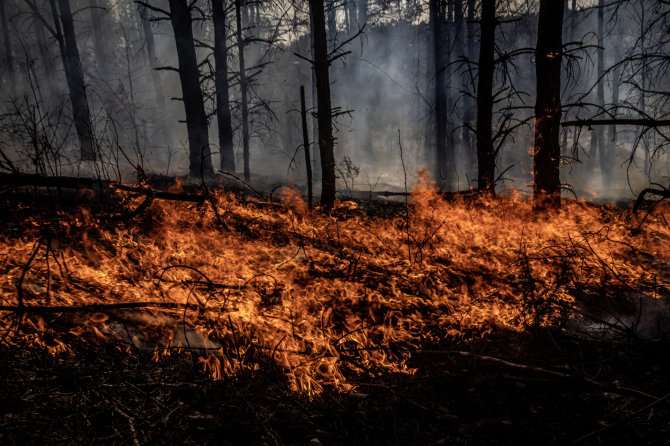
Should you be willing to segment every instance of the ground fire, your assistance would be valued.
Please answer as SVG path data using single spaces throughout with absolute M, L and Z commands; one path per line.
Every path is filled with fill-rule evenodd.
M 411 204 L 338 202 L 331 214 L 310 210 L 292 186 L 275 191 L 274 200 L 212 191 L 207 203 L 156 200 L 135 218 L 118 218 L 81 207 L 45 216 L 20 206 L 17 211 L 27 222 L 10 222 L 1 239 L 3 344 L 44 349 L 55 355 L 69 355 L 71 342 L 108 343 L 128 351 L 145 350 L 156 356 L 190 354 L 213 379 L 222 379 L 270 360 L 281 368 L 297 391 L 318 395 L 326 386 L 347 391 L 383 372 L 415 373 L 407 360 L 417 351 L 438 349 L 446 340 L 467 341 L 501 329 L 521 331 L 553 326 L 593 336 L 663 336 L 662 317 L 640 319 L 639 309 L 623 308 L 640 300 L 667 297 L 670 231 L 662 204 L 643 221 L 629 210 L 569 200 L 561 210 L 537 213 L 528 201 L 518 196 L 478 199 L 458 197 L 447 200 L 425 178 L 411 193 Z M 118 191 L 128 208 L 140 206 L 148 198 Z

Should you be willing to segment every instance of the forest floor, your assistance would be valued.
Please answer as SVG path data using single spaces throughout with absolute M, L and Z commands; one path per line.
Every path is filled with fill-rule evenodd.
M 670 439 L 670 358 L 667 343 L 638 345 L 589 342 L 559 333 L 534 335 L 502 332 L 468 345 L 446 345 L 441 348 L 467 351 L 550 368 L 572 363 L 600 383 L 549 375 L 533 369 L 520 369 L 470 356 L 418 354 L 411 361 L 418 371 L 412 376 L 397 374 L 381 375 L 358 386 L 355 392 L 326 391 L 310 398 L 293 392 L 279 369 L 268 363 L 256 371 L 214 382 L 186 357 L 164 358 L 157 362 L 142 353 L 128 354 L 115 349 L 77 345 L 73 355 L 55 357 L 45 352 L 3 347 L 0 351 L 0 444 L 304 444 L 416 444 L 502 445 L 507 444 L 666 444 Z M 623 388 L 635 389 L 650 394 L 647 398 Z
M 401 368 L 361 366 L 341 369 L 348 387 L 324 384 L 319 392 L 301 392 L 275 356 L 282 338 L 269 355 L 250 354 L 244 360 L 254 364 L 213 379 L 197 350 L 162 356 L 148 350 L 120 344 L 111 338 L 109 343 L 70 329 L 78 321 L 55 314 L 46 329 L 39 322 L 25 325 L 25 330 L 42 331 L 41 343 L 11 341 L 4 332 L 0 348 L 0 444 L 212 444 L 303 445 L 360 444 L 426 445 L 583 444 L 666 444 L 670 443 L 670 340 L 666 337 L 647 341 L 635 336 L 590 336 L 586 327 L 562 322 L 510 327 L 510 323 L 481 322 L 481 329 L 463 329 L 457 337 L 438 330 L 436 335 L 385 343 L 391 361 L 394 349 L 403 348 L 406 355 Z M 20 240 L 39 206 L 28 198 L 5 194 L 2 241 Z M 367 204 L 367 211 L 380 221 L 402 218 L 404 206 Z M 3 290 L 15 289 L 16 275 L 21 268 L 8 269 L 3 275 Z M 119 309 L 108 312 L 120 321 L 136 309 Z M 0 313 L 4 322 L 17 314 L 14 310 Z M 43 218 L 62 218 L 62 214 L 40 213 Z M 357 361 L 341 350 L 341 361 Z M 57 354 L 49 345 L 68 345 Z M 289 243 L 275 234 L 270 238 L 276 243 Z M 238 356 L 242 337 L 240 333 L 234 347 Z M 140 217 L 137 227 L 154 224 Z M 9 250 L 1 265 L 11 263 Z M 2 303 L 6 304 L 16 299 L 15 292 Z M 32 288 L 24 284 L 27 301 Z M 261 230 L 250 230 L 249 241 Z M 223 352 L 225 335 L 219 337 Z M 397 282 L 408 288 L 412 283 Z

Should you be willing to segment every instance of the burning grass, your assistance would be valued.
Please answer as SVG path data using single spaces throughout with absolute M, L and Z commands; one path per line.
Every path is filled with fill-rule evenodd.
M 670 232 L 662 206 L 635 232 L 637 221 L 628 211 L 569 200 L 561 211 L 535 214 L 530 203 L 516 196 L 486 200 L 445 200 L 425 181 L 412 192 L 410 207 L 374 204 L 372 213 L 351 202 L 339 203 L 331 214 L 309 211 L 297 192 L 287 187 L 276 204 L 218 192 L 209 205 L 167 201 L 155 202 L 138 220 L 110 221 L 83 209 L 46 219 L 33 214 L 21 235 L 7 231 L 0 239 L 2 342 L 9 345 L 26 345 L 60 354 L 70 353 L 72 342 L 110 343 L 122 349 L 152 351 L 155 358 L 184 353 L 193 355 L 214 380 L 256 368 L 273 360 L 296 390 L 313 395 L 328 387 L 351 391 L 358 382 L 386 373 L 413 374 L 412 353 L 442 346 L 449 340 L 467 341 L 480 338 L 497 329 L 520 331 L 542 326 L 573 328 L 587 315 L 599 328 L 634 333 L 636 329 L 594 308 L 596 302 L 628 306 L 632 298 L 668 296 Z

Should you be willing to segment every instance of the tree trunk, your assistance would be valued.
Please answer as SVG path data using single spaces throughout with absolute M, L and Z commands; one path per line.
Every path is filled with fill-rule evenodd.
M 614 124 L 608 127 L 608 136 L 606 145 L 607 151 L 606 160 L 607 158 L 607 164 L 605 167 L 606 173 L 603 174 L 604 186 L 609 189 L 611 186 L 614 166 L 616 162 L 616 146 L 617 136 L 616 125 Z M 615 58 L 614 62 L 616 64 L 612 72 L 612 89 L 611 93 L 612 97 L 611 101 L 614 107 L 618 107 L 619 103 L 620 69 L 620 64 L 617 63 L 619 59 L 620 50 L 622 43 L 622 34 L 620 31 L 617 35 L 617 39 L 614 52 Z M 615 111 L 615 119 L 617 113 Z
M 560 167 L 560 146 L 559 141 L 561 110 L 560 96 L 561 76 L 562 40 L 563 3 L 553 0 L 541 0 L 538 22 L 538 39 L 535 53 L 536 63 L 536 93 L 535 116 L 534 169 L 534 199 L 536 208 L 553 207 L 560 207 L 561 200 Z
M 348 18 L 348 34 L 350 35 L 354 34 L 357 30 L 357 6 L 355 0 L 347 0 Z
M 45 27 L 41 20 L 36 15 L 33 20 L 33 27 L 35 34 L 42 64 L 43 64 L 45 72 L 47 84 L 51 87 L 53 80 L 52 75 L 55 70 L 51 52 L 45 33 Z
M 640 110 L 642 115 L 646 114 L 646 94 L 645 92 L 647 88 L 647 64 L 645 63 L 641 68 L 641 77 L 639 91 L 640 89 Z M 639 141 L 643 145 L 644 155 L 644 159 L 643 170 L 646 177 L 651 181 L 651 163 L 649 147 L 645 138 L 644 137 L 644 130 L 641 130 L 639 137 Z M 641 10 L 640 15 L 640 54 L 646 55 L 645 4 L 641 2 L 640 5 Z
M 100 77 L 105 80 L 109 81 L 112 72 L 110 63 L 112 51 L 109 46 L 111 40 L 108 35 L 108 23 L 104 16 L 108 13 L 106 0 L 89 0 L 89 9 L 91 17 L 92 29 L 92 33 L 95 55 L 95 61 Z
M 335 173 L 334 150 L 334 140 L 332 130 L 332 119 L 330 88 L 328 52 L 324 6 L 324 0 L 309 0 L 309 7 L 313 22 L 314 68 L 316 79 L 318 107 L 317 114 L 322 177 L 322 183 L 321 204 L 327 209 L 332 208 L 335 198 Z
M 435 112 L 435 129 L 436 179 L 441 183 L 446 181 L 448 165 L 447 158 L 447 103 L 446 80 L 446 71 L 448 63 L 447 57 L 445 33 L 446 24 L 445 15 L 446 13 L 444 0 L 430 0 L 429 7 L 431 27 L 433 36 L 433 55 L 435 66 L 435 85 L 434 90 Z
M 466 54 L 467 50 L 465 39 L 465 25 L 463 4 L 464 0 L 456 0 L 452 2 L 453 6 L 453 35 L 452 42 L 453 54 L 451 64 L 455 68 L 451 70 L 454 74 L 452 84 L 452 89 L 457 92 L 464 91 L 466 87 L 466 78 L 460 70 L 462 59 Z M 453 142 L 452 147 L 457 148 L 461 151 L 463 139 L 462 135 L 464 130 L 463 126 L 459 123 L 460 129 L 453 128 L 452 135 Z M 458 99 L 452 103 L 452 111 L 457 116 L 464 116 L 464 111 L 465 101 Z M 456 122 L 452 118 L 452 128 Z
M 604 78 L 603 80 L 604 64 L 603 31 L 604 25 L 604 0 L 598 0 L 597 17 L 597 38 L 598 40 L 596 73 L 597 79 L 595 104 L 598 108 L 596 113 L 600 113 L 604 103 Z M 601 127 L 597 127 L 591 131 L 589 155 L 589 164 L 594 168 L 597 164 L 597 159 L 603 166 L 604 134 L 604 129 Z
M 233 145 L 233 136 L 229 98 L 229 89 L 227 60 L 228 56 L 226 18 L 222 0 L 212 0 L 213 19 L 215 39 L 214 43 L 215 73 L 215 80 L 218 134 L 220 153 L 220 167 L 222 171 L 235 172 L 235 163 Z
M 337 30 L 336 21 L 336 4 L 335 0 L 327 0 L 327 38 L 330 49 L 334 48 L 336 43 L 336 34 Z
M 362 28 L 368 21 L 368 0 L 357 0 L 358 26 Z
M 303 146 L 305 158 L 306 171 L 308 191 L 308 205 L 311 210 L 313 202 L 312 177 L 312 173 L 310 151 L 310 146 L 307 123 L 307 113 L 305 99 L 305 88 L 301 85 L 300 89 L 301 111 L 301 118 L 303 142 Z
M 190 11 L 187 5 L 187 0 L 169 0 L 171 21 L 174 32 L 178 58 L 179 72 L 186 118 L 186 122 L 189 142 L 189 175 L 194 178 L 211 175 L 213 171 L 210 153 L 207 122 L 202 91 L 200 87 L 200 78 L 193 37 L 192 22 Z
M 478 77 L 477 100 L 477 150 L 478 172 L 478 188 L 480 192 L 495 194 L 495 179 L 496 155 L 493 145 L 492 125 L 493 113 L 493 84 L 495 61 L 494 57 L 496 20 L 496 0 L 482 0 L 481 31 Z
M 604 85 L 605 81 L 604 74 L 604 0 L 599 0 L 597 15 L 598 25 L 598 37 L 597 70 L 598 79 L 597 92 L 597 105 L 602 108 L 605 102 L 604 91 Z M 601 170 L 601 176 L 604 184 L 608 182 L 606 178 L 610 176 L 611 172 L 609 168 L 609 163 L 608 144 L 605 140 L 605 127 L 598 126 L 593 132 L 597 135 L 597 147 Z
M 165 104 L 165 97 L 160 73 L 156 69 L 158 65 L 157 58 L 154 35 L 152 28 L 148 10 L 144 6 L 140 5 L 138 10 L 140 15 L 140 19 L 142 24 L 143 37 L 146 45 L 149 64 L 154 92 L 157 106 L 160 110 L 164 110 Z
M 247 83 L 244 53 L 244 41 L 242 33 L 241 0 L 235 0 L 236 18 L 236 29 L 238 52 L 239 70 L 241 97 L 242 119 L 243 160 L 244 166 L 244 179 L 250 181 L 250 164 L 249 141 L 248 109 L 247 88 Z
M 467 36 L 466 40 L 467 50 L 467 58 L 470 65 L 469 69 L 474 65 L 474 61 L 477 56 L 476 39 L 476 19 L 475 0 L 467 0 L 467 19 L 466 30 Z M 463 133 L 463 142 L 465 153 L 465 158 L 466 168 L 469 176 L 476 163 L 476 141 L 472 132 L 469 128 L 464 128 Z M 476 101 L 473 101 L 471 97 L 462 97 L 465 104 L 464 117 L 464 122 L 473 128 L 476 128 L 475 119 L 475 111 Z M 468 71 L 463 78 L 463 90 L 468 91 L 470 87 L 469 82 L 470 74 Z
M 80 157 L 82 161 L 90 161 L 95 159 L 92 125 L 86 93 L 82 68 L 77 45 L 73 19 L 69 0 L 59 0 L 60 19 L 58 18 L 53 1 L 51 3 L 54 22 L 62 24 L 62 34 L 61 27 L 57 24 L 57 38 L 61 52 L 73 113 L 73 120 L 80 144 Z
M 2 27 L 4 50 L 4 64 L 6 68 L 7 77 L 10 84 L 14 85 L 14 67 L 11 37 L 11 33 L 9 29 L 6 11 L 6 3 L 4 0 L 0 0 L 0 24 Z

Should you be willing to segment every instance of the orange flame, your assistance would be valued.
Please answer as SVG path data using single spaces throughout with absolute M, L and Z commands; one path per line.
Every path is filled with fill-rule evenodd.
M 532 204 L 515 195 L 493 199 L 445 201 L 425 177 L 411 194 L 412 207 L 408 217 L 402 207 L 378 205 L 381 216 L 368 216 L 353 202 L 339 203 L 331 215 L 309 211 L 296 189 L 287 188 L 279 195 L 285 206 L 263 206 L 223 192 L 215 196 L 222 223 L 211 208 L 178 202 L 155 202 L 150 210 L 152 224 L 100 225 L 89 212 L 62 216 L 50 225 L 55 236 L 43 242 L 30 262 L 35 240 L 40 237 L 40 222 L 34 220 L 23 236 L 0 235 L 1 305 L 16 306 L 19 283 L 24 305 L 154 304 L 148 307 L 65 313 L 54 329 L 55 317 L 27 315 L 21 330 L 16 330 L 11 317 L 3 317 L 3 342 L 45 348 L 56 354 L 70 351 L 68 344 L 82 338 L 92 342 L 122 342 L 133 348 L 153 349 L 155 359 L 179 352 L 198 352 L 203 369 L 216 379 L 274 360 L 285 372 L 297 390 L 313 394 L 330 385 L 347 391 L 360 376 L 374 376 L 381 372 L 414 373 L 408 362 L 413 349 L 454 339 L 467 340 L 498 329 L 523 330 L 533 324 L 560 323 L 580 295 L 597 285 L 614 293 L 631 286 L 643 292 L 667 286 L 670 232 L 662 217 L 666 207 L 648 219 L 641 233 L 631 237 L 629 212 L 570 200 L 556 214 L 534 214 Z

